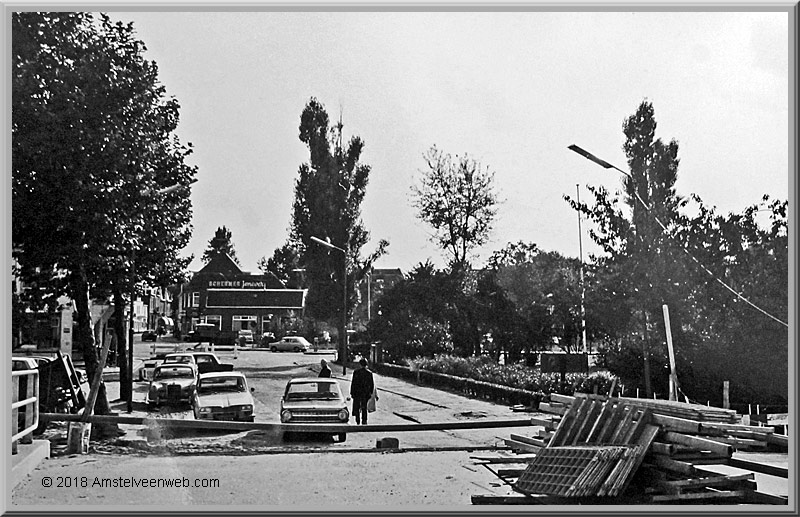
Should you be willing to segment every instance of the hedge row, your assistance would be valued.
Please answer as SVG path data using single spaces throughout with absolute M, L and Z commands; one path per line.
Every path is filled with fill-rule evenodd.
M 537 407 L 539 401 L 548 394 L 554 392 L 569 395 L 580 392 L 607 394 L 615 377 L 607 372 L 596 372 L 589 374 L 580 374 L 570 373 L 565 376 L 565 384 L 561 386 L 559 374 L 543 374 L 535 370 L 519 365 L 508 367 L 491 363 L 484 358 L 459 358 L 451 356 L 438 356 L 434 359 L 420 359 L 409 361 L 411 365 L 407 366 L 379 363 L 372 366 L 379 373 L 459 392 L 471 397 L 510 405 L 521 404 Z M 438 371 L 430 371 L 434 368 L 455 370 L 459 375 Z M 495 380 L 507 381 L 502 383 L 469 377 L 482 376 Z M 511 381 L 523 379 L 522 386 L 509 385 Z

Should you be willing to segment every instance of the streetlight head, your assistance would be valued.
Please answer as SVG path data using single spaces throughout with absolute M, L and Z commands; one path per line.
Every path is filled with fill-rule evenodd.
M 615 168 L 614 166 L 607 162 L 597 157 L 585 150 L 574 144 L 567 147 L 569 149 L 586 158 L 598 164 L 607 169 Z

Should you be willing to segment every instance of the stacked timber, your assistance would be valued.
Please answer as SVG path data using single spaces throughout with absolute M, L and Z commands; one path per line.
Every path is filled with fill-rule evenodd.
M 787 504 L 787 498 L 758 492 L 753 472 L 788 477 L 786 469 L 732 459 L 734 450 L 784 443 L 773 437 L 774 429 L 741 425 L 737 416 L 727 410 L 676 402 L 604 397 L 595 395 L 578 394 L 574 397 L 552 395 L 550 402 L 540 404 L 540 410 L 552 412 L 552 417 L 532 418 L 531 424 L 542 427 L 536 436 L 513 435 L 506 442 L 520 457 L 519 462 L 504 458 L 501 469 L 484 458 L 481 463 L 517 493 L 500 496 L 489 494 L 473 496 L 473 504 L 654 504 L 723 504 L 738 503 Z M 740 474 L 724 475 L 703 468 L 706 464 L 728 465 L 751 471 Z

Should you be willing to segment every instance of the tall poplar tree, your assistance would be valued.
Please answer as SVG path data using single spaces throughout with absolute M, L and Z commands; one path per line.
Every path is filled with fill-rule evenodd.
M 331 125 L 326 108 L 313 96 L 304 108 L 300 119 L 299 138 L 309 149 L 309 161 L 300 166 L 295 186 L 295 197 L 288 245 L 276 251 L 274 269 L 280 269 L 276 262 L 292 260 L 303 266 L 309 290 L 306 302 L 307 311 L 315 318 L 338 323 L 340 340 L 346 331 L 341 325 L 343 310 L 351 311 L 357 300 L 356 286 L 364 277 L 376 260 L 385 253 L 388 241 L 381 239 L 373 252 L 366 257 L 362 257 L 361 250 L 370 240 L 370 236 L 361 219 L 361 204 L 365 197 L 372 167 L 361 162 L 361 155 L 364 148 L 364 141 L 356 135 L 344 142 L 342 121 Z M 343 250 L 342 253 L 314 242 L 311 237 L 322 239 Z M 343 287 L 347 286 L 347 304 L 343 299 Z

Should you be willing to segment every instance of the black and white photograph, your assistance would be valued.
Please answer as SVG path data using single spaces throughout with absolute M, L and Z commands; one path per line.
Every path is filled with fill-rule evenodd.
M 4 312 L 10 377 L 10 446 L 3 512 L 270 512 L 291 513 L 470 512 L 796 511 L 796 390 L 797 2 L 758 4 L 425 3 L 49 4 L 3 2 L 5 223 L 10 295 Z

